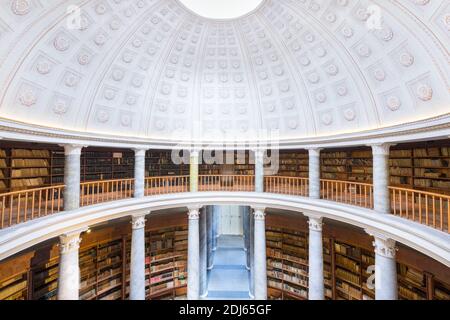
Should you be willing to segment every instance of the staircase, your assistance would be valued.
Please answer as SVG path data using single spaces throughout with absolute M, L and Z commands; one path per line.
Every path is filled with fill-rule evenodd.
M 217 248 L 214 254 L 213 267 L 208 273 L 208 293 L 205 299 L 214 300 L 243 300 L 250 299 L 249 292 L 249 273 L 246 267 L 246 253 L 244 249 L 244 241 L 242 236 L 233 236 L 223 235 L 218 238 Z

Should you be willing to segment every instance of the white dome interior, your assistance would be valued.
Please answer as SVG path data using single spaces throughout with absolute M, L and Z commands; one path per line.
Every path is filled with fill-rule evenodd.
M 246 138 L 262 130 L 278 130 L 281 140 L 333 135 L 397 125 L 448 113 L 450 109 L 450 56 L 450 2 L 446 0 L 359 1 L 343 0 L 267 0 L 256 10 L 237 19 L 223 21 L 207 19 L 193 13 L 175 0 L 93 0 L 87 1 L 23 0 L 7 0 L 0 3 L 0 117 L 23 122 L 71 130 L 127 136 L 178 140 L 223 139 L 223 134 Z

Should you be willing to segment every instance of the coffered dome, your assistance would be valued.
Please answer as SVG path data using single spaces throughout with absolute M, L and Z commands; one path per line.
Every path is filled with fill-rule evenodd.
M 386 127 L 428 118 L 450 112 L 450 0 L 391 0 L 387 1 L 319 0 L 266 0 L 255 10 L 236 19 L 216 20 L 198 16 L 176 0 L 89 0 L 85 1 L 7 0 L 0 3 L 0 117 L 50 127 L 79 131 L 172 140 L 222 139 L 231 136 L 248 140 L 255 131 L 278 129 L 281 140 L 331 135 Z M 67 3 L 79 4 L 79 10 Z

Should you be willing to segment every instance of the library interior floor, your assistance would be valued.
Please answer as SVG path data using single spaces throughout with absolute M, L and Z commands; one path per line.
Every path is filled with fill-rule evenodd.
M 69 1 L 1 0 L 0 13 L 0 300 L 450 300 L 450 0 L 359 0 L 270 0 L 238 1 L 217 11 L 219 0 L 209 0 L 196 7 L 187 0 L 79 0 Z

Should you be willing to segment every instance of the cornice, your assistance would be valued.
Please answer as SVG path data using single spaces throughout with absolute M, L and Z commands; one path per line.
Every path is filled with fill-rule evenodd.
M 169 149 L 178 148 L 186 148 L 209 149 L 218 148 L 251 149 L 263 144 L 267 147 L 267 141 L 218 142 L 214 141 L 175 141 L 154 139 L 141 137 L 117 136 L 94 132 L 82 132 L 48 127 L 20 122 L 0 117 L 0 138 L 7 140 L 28 141 L 59 144 L 73 144 L 103 146 L 112 146 L 137 149 L 165 148 Z M 335 146 L 354 146 L 388 142 L 396 143 L 429 139 L 444 139 L 450 136 L 450 113 L 418 121 L 394 126 L 336 135 L 293 139 L 283 139 L 275 145 L 281 149 L 306 149 Z M 420 135 L 424 136 L 414 137 L 414 135 Z

